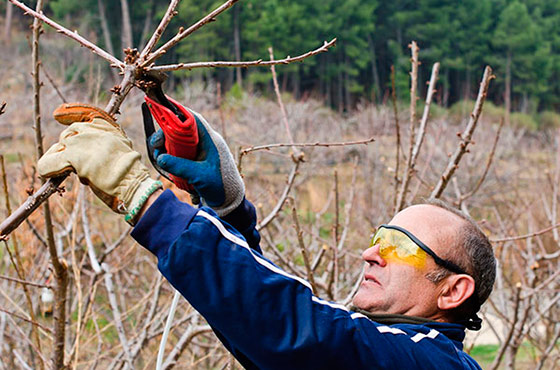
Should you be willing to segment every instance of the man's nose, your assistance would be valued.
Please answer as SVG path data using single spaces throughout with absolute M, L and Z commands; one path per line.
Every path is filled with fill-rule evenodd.
M 376 264 L 382 267 L 386 266 L 386 260 L 381 257 L 379 252 L 380 246 L 379 244 L 376 244 L 363 251 L 362 256 L 363 257 L 364 261 L 370 264 Z

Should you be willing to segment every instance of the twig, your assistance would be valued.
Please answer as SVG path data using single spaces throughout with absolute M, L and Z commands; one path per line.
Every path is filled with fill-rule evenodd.
M 22 284 L 31 286 L 43 288 L 47 288 L 52 289 L 52 286 L 49 285 L 32 282 L 25 280 L 15 278 L 3 275 L 0 275 L 0 279 L 6 280 L 19 283 Z
M 540 360 L 535 369 L 536 370 L 541 370 L 543 367 L 550 354 L 555 348 L 560 337 L 560 325 L 557 325 L 556 333 L 554 335 L 552 339 L 553 340 L 550 340 L 549 344 L 545 350 L 541 355 L 541 356 Z
M 461 203 L 472 196 L 477 192 L 484 181 L 486 177 L 493 160 L 496 148 L 500 137 L 501 131 L 505 122 L 503 118 L 502 118 L 499 125 L 493 144 L 490 154 L 489 154 L 485 169 L 481 177 L 475 186 L 471 191 L 467 193 L 462 195 L 459 200 L 459 203 Z
M 188 344 L 198 335 L 212 331 L 211 327 L 208 325 L 191 325 L 185 332 L 178 341 L 164 363 L 162 369 L 166 370 L 170 369 L 175 366 L 177 360 Z
M 46 69 L 43 64 L 40 64 L 41 69 L 42 67 L 43 72 L 47 78 L 49 82 L 55 90 L 57 94 L 63 102 L 63 103 L 67 103 L 68 102 L 67 100 L 62 93 Z
M 18 314 L 7 310 L 2 308 L 0 308 L 0 312 L 3 312 L 9 315 L 17 318 L 40 328 L 46 332 L 47 332 L 51 334 L 54 332 L 49 328 L 44 326 L 36 321 L 32 319 L 27 318 Z
M 279 200 L 276 205 L 273 209 L 256 227 L 257 231 L 259 231 L 266 227 L 277 215 L 281 209 L 287 198 L 293 184 L 295 178 L 297 174 L 297 171 L 302 161 L 295 161 L 291 171 L 288 177 L 287 184 Z
M 1 104 L 0 102 L 0 115 L 4 114 L 5 113 L 5 109 L 7 104 L 4 100 Z
M 438 76 L 440 63 L 436 62 L 433 66 L 432 72 L 430 80 L 426 99 L 424 109 L 419 128 L 416 138 L 416 142 L 412 152 L 411 169 L 412 170 L 414 169 L 419 152 L 423 142 L 424 137 L 430 109 L 434 93 L 436 91 L 435 86 Z
M 104 59 L 110 62 L 112 66 L 122 69 L 124 68 L 124 63 L 96 45 L 81 36 L 77 32 L 73 32 L 55 22 L 46 16 L 41 12 L 37 12 L 33 10 L 17 0 L 8 0 L 12 3 L 23 10 L 24 10 L 25 14 L 29 14 L 42 21 L 66 36 L 76 41 L 83 46 L 87 48 Z
M 491 367 L 492 370 L 496 370 L 500 364 L 506 349 L 511 341 L 515 328 L 517 321 L 519 311 L 520 303 L 521 284 L 519 282 L 516 286 L 516 292 L 514 304 L 514 316 L 512 321 L 510 329 L 504 341 L 501 346 L 499 351 L 494 360 Z
M 114 290 L 112 275 L 108 267 L 105 263 L 99 264 L 96 256 L 94 247 L 89 228 L 89 221 L 87 216 L 85 198 L 82 209 L 82 221 L 87 250 L 92 268 L 96 274 L 104 273 L 104 280 L 111 307 L 117 333 L 125 354 L 125 358 L 127 363 L 130 368 L 133 368 L 131 352 L 128 341 L 126 337 L 122 322 L 120 310 L 118 306 Z
M 357 292 L 362 282 L 365 270 L 361 268 L 361 271 L 356 280 L 350 292 L 346 298 L 342 303 L 343 305 L 348 306 Z
M 323 45 L 317 49 L 295 57 L 291 57 L 289 56 L 284 59 L 278 60 L 263 61 L 262 59 L 238 62 L 234 61 L 216 61 L 206 62 L 182 63 L 169 65 L 153 66 L 148 69 L 163 72 L 166 71 L 185 69 L 191 70 L 191 69 L 211 67 L 237 67 L 235 68 L 243 67 L 264 66 L 268 66 L 282 64 L 288 64 L 302 60 L 320 53 L 325 52 L 336 43 L 336 38 L 328 42 L 325 41 Z
M 265 150 L 269 150 L 274 148 L 287 147 L 334 147 L 356 145 L 364 144 L 366 145 L 375 141 L 375 137 L 370 137 L 369 139 L 353 141 L 345 142 L 330 142 L 296 143 L 278 143 L 262 145 L 245 148 L 241 149 L 240 153 L 244 155 L 254 151 Z
M 400 128 L 399 124 L 397 104 L 395 80 L 395 69 L 393 64 L 391 67 L 391 84 L 392 88 L 391 95 L 394 114 L 395 123 L 396 139 L 395 167 L 394 186 L 394 197 L 393 201 L 394 205 L 394 209 L 396 209 L 398 189 L 400 182 L 399 175 L 400 153 Z
M 510 241 L 520 240 L 529 238 L 543 234 L 560 227 L 560 223 L 556 223 L 558 224 L 553 225 L 541 230 L 531 233 L 523 235 L 517 236 L 508 237 L 496 238 L 490 238 L 490 241 L 493 243 L 505 242 Z
M 330 269 L 328 277 L 327 288 L 327 293 L 330 299 L 336 300 L 336 290 L 338 270 L 338 250 L 337 246 L 340 238 L 339 235 L 339 229 L 340 225 L 339 216 L 339 198 L 338 177 L 338 173 L 336 169 L 334 171 L 334 183 L 333 187 L 334 199 L 335 210 L 334 215 L 335 218 L 333 228 L 333 232 L 334 248 L 332 248 L 332 261 L 330 265 Z
M 409 148 L 405 168 L 403 173 L 401 187 L 398 193 L 394 213 L 400 211 L 404 206 L 409 181 L 412 174 L 412 169 L 414 165 L 412 161 L 412 158 L 414 146 L 416 119 L 416 104 L 417 98 L 416 93 L 417 89 L 418 61 L 418 53 L 419 49 L 415 41 L 412 41 L 409 47 L 411 50 L 411 70 L 410 74 L 411 78 L 410 97 L 410 106 L 409 110 L 410 114 L 409 131 Z
M 171 20 L 177 13 L 175 10 L 180 0 L 171 0 L 167 10 L 164 16 L 161 20 L 158 26 L 152 35 L 152 36 L 142 51 L 139 58 L 142 62 L 146 57 L 149 54 L 160 39 L 163 33 Z
M 310 263 L 309 258 L 309 254 L 307 248 L 303 239 L 303 233 L 300 227 L 297 212 L 295 201 L 292 197 L 291 199 L 292 207 L 292 216 L 299 246 L 302 255 L 307 276 L 307 280 L 308 280 L 312 288 L 312 292 L 316 294 L 318 292 L 313 273 Z
M 290 129 L 286 110 L 282 100 L 280 91 L 277 79 L 277 77 L 274 65 L 271 65 L 272 79 L 275 93 L 280 109 L 284 126 L 289 142 L 292 143 L 294 142 Z M 274 60 L 273 47 L 268 48 L 270 59 L 272 61 Z M 294 154 L 298 155 L 297 149 L 294 147 L 291 149 L 294 150 Z
M 164 54 L 171 48 L 178 43 L 183 39 L 203 26 L 208 23 L 214 21 L 217 16 L 235 4 L 239 0 L 228 0 L 220 6 L 200 20 L 189 28 L 185 30 L 181 28 L 178 33 L 170 40 L 154 52 L 148 55 L 145 60 L 140 63 L 140 67 L 147 67 L 153 62 Z
M 41 361 L 41 363 L 47 363 L 47 359 L 45 358 L 43 353 L 39 350 L 37 348 L 30 339 L 28 334 L 24 333 L 20 326 L 15 321 L 11 316 L 7 316 L 12 322 L 13 323 L 15 328 L 20 334 L 24 341 L 28 343 L 35 353 L 40 357 Z
M 470 140 L 475 129 L 483 107 L 484 102 L 487 96 L 487 93 L 490 81 L 494 78 L 491 67 L 487 66 L 485 69 L 478 95 L 474 108 L 464 132 L 460 135 L 461 141 L 455 152 L 450 159 L 447 166 L 431 194 L 429 198 L 439 198 L 456 170 L 463 155 L 468 151 L 467 147 L 472 141 Z
M 343 228 L 338 241 L 337 247 L 338 251 L 342 251 L 346 238 L 349 229 L 353 205 L 354 203 L 355 192 L 356 188 L 357 170 L 358 157 L 355 157 L 353 161 L 353 168 L 351 184 L 350 189 L 350 193 L 347 201 L 345 205 L 344 214 L 345 215 Z

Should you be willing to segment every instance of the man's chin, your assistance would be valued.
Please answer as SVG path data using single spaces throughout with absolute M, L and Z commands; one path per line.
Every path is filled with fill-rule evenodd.
M 359 290 L 358 292 L 354 297 L 352 303 L 355 307 L 365 311 L 372 312 L 376 311 L 376 309 L 377 305 L 373 302 L 372 303 L 371 297 L 365 297 L 359 293 L 361 292 Z

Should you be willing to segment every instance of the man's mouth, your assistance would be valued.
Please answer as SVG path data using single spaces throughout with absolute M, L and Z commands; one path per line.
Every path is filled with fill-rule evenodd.
M 366 273 L 364 276 L 364 282 L 370 282 L 374 283 L 378 285 L 381 285 L 377 279 L 376 279 L 374 275 Z

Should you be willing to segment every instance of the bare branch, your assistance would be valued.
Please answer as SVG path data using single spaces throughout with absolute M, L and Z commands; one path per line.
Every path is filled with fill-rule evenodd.
M 171 48 L 185 38 L 206 24 L 215 20 L 215 16 L 216 17 L 235 4 L 239 0 L 229 0 L 227 1 L 186 30 L 180 29 L 179 33 L 157 50 L 153 53 L 148 55 L 145 61 L 140 64 L 141 67 L 147 67 L 153 62 L 164 54 Z
M 479 189 L 486 177 L 493 160 L 498 141 L 499 141 L 501 131 L 504 125 L 504 119 L 501 119 L 493 144 L 490 154 L 489 154 L 486 166 L 481 177 L 473 189 L 469 192 L 465 194 L 460 197 L 459 202 L 460 203 L 474 195 Z
M 307 278 L 312 288 L 312 291 L 315 295 L 318 292 L 313 273 L 310 263 L 309 258 L 309 254 L 307 248 L 303 239 L 302 231 L 300 227 L 298 218 L 297 213 L 296 205 L 294 199 L 291 199 L 292 205 L 292 216 L 299 246 L 303 257 Z
M 295 178 L 297 174 L 297 171 L 302 161 L 295 161 L 291 172 L 288 177 L 287 184 L 279 200 L 276 205 L 273 209 L 256 227 L 257 231 L 259 231 L 266 227 L 277 215 L 282 208 L 287 198 L 293 184 Z
M 467 151 L 467 147 L 471 142 L 471 138 L 479 119 L 487 94 L 488 89 L 490 82 L 494 77 L 490 65 L 485 68 L 478 95 L 474 108 L 464 132 L 460 135 L 461 141 L 455 152 L 452 156 L 447 166 L 431 194 L 429 198 L 439 198 L 456 170 L 462 157 Z
M 241 149 L 240 153 L 247 154 L 254 151 L 265 150 L 269 150 L 273 148 L 288 147 L 293 147 L 291 146 L 300 147 L 332 147 L 345 146 L 365 144 L 366 145 L 375 141 L 375 137 L 371 137 L 368 139 L 355 141 L 343 142 L 324 142 L 302 143 L 278 143 L 262 145 L 245 148 Z
M 50 285 L 42 284 L 28 281 L 11 277 L 2 275 L 0 275 L 0 279 L 6 280 L 19 283 L 22 284 L 36 287 L 45 288 L 52 288 Z
M 289 56 L 284 59 L 278 60 L 264 61 L 260 59 L 252 61 L 242 61 L 244 62 L 228 61 L 198 62 L 192 63 L 182 63 L 170 65 L 153 66 L 149 68 L 149 70 L 162 71 L 168 71 L 184 69 L 191 70 L 191 69 L 213 67 L 243 67 L 264 66 L 268 66 L 282 64 L 289 64 L 295 62 L 297 62 L 320 53 L 325 52 L 336 43 L 336 38 L 328 42 L 324 42 L 323 46 L 307 53 L 294 57 Z
M 400 129 L 398 115 L 397 103 L 396 94 L 395 73 L 394 65 L 391 66 L 391 84 L 392 88 L 391 95 L 394 114 L 395 123 L 396 139 L 395 167 L 394 186 L 394 197 L 393 201 L 395 210 L 397 207 L 397 203 L 398 189 L 400 182 L 399 175 L 400 153 L 400 145 L 401 147 L 400 138 Z
M 177 13 L 175 10 L 180 0 L 172 0 L 169 5 L 167 10 L 164 16 L 161 20 L 158 26 L 154 32 L 152 36 L 140 54 L 140 60 L 143 61 L 146 57 L 149 54 L 160 39 L 163 33 L 171 20 Z
M 290 143 L 294 142 L 290 129 L 286 110 L 282 100 L 280 91 L 277 79 L 277 77 L 274 64 L 270 66 L 274 88 L 275 94 L 281 111 L 282 119 L 286 133 Z M 269 51 L 270 60 L 273 61 L 274 59 L 273 48 L 269 47 L 268 51 Z M 298 151 L 294 146 L 293 148 L 294 154 L 299 155 Z
M 3 312 L 11 316 L 15 317 L 19 319 L 27 322 L 31 324 L 40 328 L 46 332 L 52 334 L 52 330 L 49 328 L 42 325 L 36 321 L 25 317 L 10 311 L 0 308 L 0 312 Z
M 25 14 L 29 14 L 47 24 L 59 32 L 76 41 L 83 46 L 89 49 L 94 53 L 111 63 L 111 65 L 122 69 L 124 68 L 124 63 L 96 45 L 81 36 L 75 31 L 71 31 L 55 22 L 46 16 L 41 12 L 40 13 L 33 10 L 17 0 L 8 0 L 12 3 L 23 10 L 24 10 Z
M 426 99 L 423 114 L 420 125 L 418 133 L 416 138 L 416 142 L 412 152 L 411 170 L 415 165 L 417 157 L 419 153 L 425 135 L 425 131 L 429 114 L 429 112 L 434 93 L 436 91 L 435 86 L 438 76 L 440 63 L 436 62 L 433 66 L 432 72 L 430 80 Z
M 43 64 L 40 65 L 40 66 L 43 71 L 49 82 L 55 90 L 57 94 L 63 102 L 63 103 L 67 103 L 68 102 L 67 100 L 62 93 L 48 72 L 45 68 Z
M 511 341 L 515 328 L 518 318 L 520 303 L 521 284 L 519 282 L 516 287 L 515 295 L 514 310 L 514 316 L 511 325 L 510 329 L 500 349 L 498 354 L 497 354 L 491 367 L 494 370 L 498 368 L 505 352 Z
M 414 145 L 416 118 L 416 102 L 417 98 L 416 93 L 417 89 L 418 61 L 418 54 L 419 48 L 414 40 L 409 46 L 411 50 L 411 63 L 412 65 L 410 74 L 411 76 L 410 99 L 410 106 L 409 110 L 410 112 L 409 135 L 409 148 L 405 168 L 403 173 L 401 187 L 398 193 L 396 204 L 394 211 L 395 213 L 399 211 L 404 207 L 409 180 L 412 175 L 412 170 L 414 165 L 412 161 L 412 157 Z
M 489 240 L 493 243 L 494 243 L 519 240 L 525 239 L 540 235 L 551 231 L 559 227 L 560 227 L 560 223 L 556 223 L 558 224 L 553 225 L 541 230 L 531 233 L 523 235 L 517 236 L 508 237 L 496 238 L 492 238 Z

